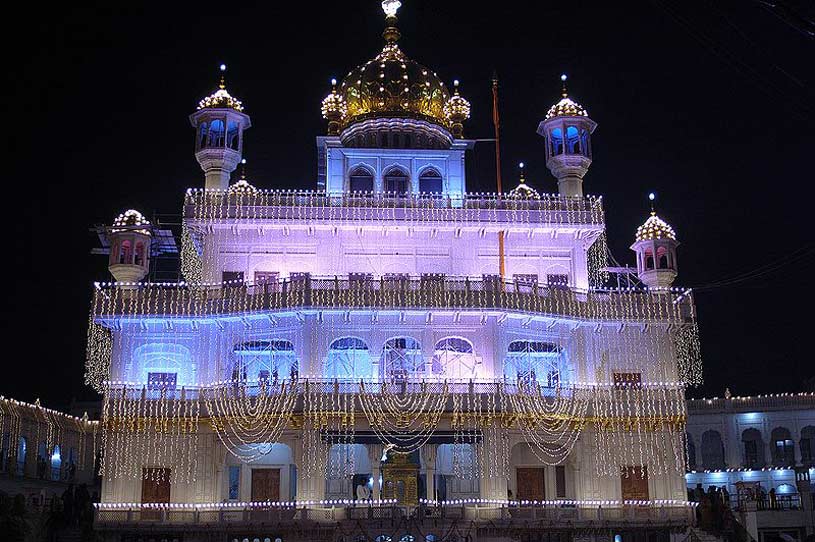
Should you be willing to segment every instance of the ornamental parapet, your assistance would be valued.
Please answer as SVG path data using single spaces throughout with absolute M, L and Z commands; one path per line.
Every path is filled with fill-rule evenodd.
M 301 537 L 307 531 L 326 533 L 326 528 L 346 533 L 363 528 L 369 530 L 370 540 L 394 526 L 389 521 L 384 525 L 377 521 L 360 524 L 362 520 L 396 520 L 400 536 L 414 530 L 447 532 L 451 524 L 465 522 L 469 528 L 538 530 L 544 521 L 548 530 L 560 528 L 565 530 L 590 529 L 611 531 L 622 527 L 681 528 L 693 524 L 694 504 L 677 501 L 604 501 L 591 505 L 578 501 L 514 502 L 499 504 L 485 498 L 439 503 L 423 503 L 418 506 L 401 506 L 397 504 L 356 504 L 353 500 L 285 503 L 270 502 L 244 503 L 170 503 L 166 504 L 102 503 L 96 505 L 94 526 L 102 531 L 123 528 L 154 530 L 158 527 L 167 532 L 191 532 L 197 528 L 212 531 L 237 532 L 242 528 L 275 526 L 271 531 L 280 534 L 288 529 L 296 530 Z
M 690 412 L 699 413 L 740 412 L 763 410 L 769 410 L 810 409 L 815 408 L 815 392 L 802 392 L 751 396 L 739 396 L 692 399 L 687 400 L 687 407 Z
M 521 224 L 586 225 L 601 227 L 604 223 L 603 198 L 592 196 L 579 197 L 544 194 L 538 199 L 516 199 L 485 193 L 469 193 L 459 197 L 424 194 L 356 193 L 333 194 L 311 191 L 252 190 L 248 191 L 201 189 L 188 189 L 184 204 L 184 219 L 189 223 L 207 224 L 225 221 L 264 222 L 304 220 L 318 223 L 359 222 L 460 225 L 493 223 L 517 225 Z
M 323 310 L 469 310 L 514 312 L 602 323 L 627 322 L 642 324 L 692 324 L 695 320 L 694 307 L 690 290 L 663 290 L 582 290 L 534 285 L 526 286 L 496 280 L 438 276 L 414 278 L 355 280 L 347 277 L 317 278 L 306 276 L 253 285 L 242 283 L 222 283 L 207 285 L 173 284 L 150 284 L 126 285 L 111 283 L 97 284 L 91 311 L 94 319 L 154 317 L 173 318 L 191 318 L 246 315 L 278 311 Z

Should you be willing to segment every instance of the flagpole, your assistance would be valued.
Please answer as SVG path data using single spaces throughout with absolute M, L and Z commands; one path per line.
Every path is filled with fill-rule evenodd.
M 498 109 L 498 81 L 497 72 L 494 71 L 492 81 L 493 107 L 493 120 L 495 135 L 496 172 L 497 190 L 497 198 L 500 205 L 502 197 L 502 184 L 500 154 L 500 121 Z M 504 234 L 504 230 L 499 230 L 498 235 L 499 276 L 503 287 L 505 275 Z

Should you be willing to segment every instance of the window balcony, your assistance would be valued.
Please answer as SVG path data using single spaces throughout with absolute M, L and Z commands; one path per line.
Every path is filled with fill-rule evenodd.
M 490 277 L 478 278 L 437 276 L 430 280 L 425 277 L 405 277 L 358 280 L 346 277 L 316 278 L 307 275 L 256 284 L 240 283 L 190 286 L 186 284 L 142 284 L 133 289 L 119 288 L 113 283 L 97 284 L 91 312 L 98 321 L 113 318 L 139 318 L 153 316 L 165 318 L 207 318 L 281 312 L 319 310 L 432 310 L 449 311 L 474 310 L 549 316 L 580 321 L 673 324 L 693 323 L 694 309 L 690 291 L 677 289 L 660 291 L 644 290 L 578 290 L 561 286 L 523 285 Z

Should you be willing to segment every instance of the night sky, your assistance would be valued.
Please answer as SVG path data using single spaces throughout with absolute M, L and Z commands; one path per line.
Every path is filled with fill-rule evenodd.
M 492 138 L 490 76 L 497 69 L 501 83 L 502 149 L 505 186 L 515 186 L 518 161 L 526 162 L 529 184 L 542 191 L 556 192 L 556 183 L 545 166 L 542 140 L 534 130 L 559 95 L 559 74 L 570 74 L 569 90 L 599 125 L 593 137 L 594 161 L 583 186 L 587 193 L 604 195 L 611 251 L 621 263 L 633 263 L 632 233 L 648 214 L 647 192 L 657 192 L 659 214 L 675 227 L 681 242 L 677 285 L 696 287 L 706 383 L 690 395 L 754 394 L 812 389 L 814 376 L 812 271 L 815 260 L 813 165 L 815 104 L 815 40 L 804 32 L 806 21 L 751 1 L 495 2 L 490 12 L 480 2 L 404 0 L 399 22 L 405 54 L 437 71 L 448 84 L 457 77 L 474 110 L 464 134 L 474 138 Z M 105 257 L 89 254 L 98 241 L 87 229 L 131 207 L 152 213 L 179 213 L 185 188 L 203 186 L 203 174 L 193 156 L 193 133 L 187 118 L 201 98 L 216 89 L 218 63 L 228 64 L 228 89 L 243 102 L 252 120 L 245 147 L 250 182 L 262 188 L 314 188 L 316 176 L 315 137 L 326 130 L 318 109 L 332 76 L 339 78 L 380 51 L 383 17 L 378 1 L 333 2 L 175 2 L 60 4 L 55 9 L 29 2 L 31 11 L 13 22 L 25 31 L 4 47 L 6 150 L 4 184 L 6 298 L 2 310 L 4 337 L 0 394 L 56 407 L 93 394 L 83 384 L 84 349 L 92 281 L 108 279 Z M 470 191 L 495 190 L 493 145 L 479 142 L 468 169 Z M 785 5 L 813 20 L 813 3 L 792 0 Z

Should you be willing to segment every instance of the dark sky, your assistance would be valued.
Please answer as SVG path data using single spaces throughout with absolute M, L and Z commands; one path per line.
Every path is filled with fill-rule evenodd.
M 681 240 L 679 285 L 706 286 L 749 272 L 751 278 L 699 290 L 697 297 L 706 383 L 692 395 L 721 395 L 727 385 L 738 395 L 801 390 L 815 374 L 812 344 L 813 197 L 815 41 L 758 2 L 744 0 L 663 0 L 623 2 L 494 2 L 490 12 L 482 2 L 405 0 L 399 16 L 403 50 L 450 82 L 457 77 L 474 110 L 465 134 L 478 138 L 491 138 L 490 75 L 495 68 L 501 77 L 504 174 L 514 184 L 517 162 L 526 161 L 529 183 L 543 191 L 556 191 L 535 126 L 558 97 L 560 72 L 570 74 L 570 92 L 599 124 L 593 140 L 595 160 L 585 180 L 585 192 L 604 195 L 611 248 L 618 261 L 632 263 L 632 233 L 647 215 L 647 192 L 657 191 L 659 213 L 675 227 Z M 131 207 L 150 213 L 179 213 L 184 189 L 203 186 L 203 175 L 193 156 L 193 134 L 187 119 L 199 99 L 216 88 L 218 63 L 228 63 L 228 89 L 243 101 L 254 125 L 245 139 L 250 181 L 263 188 L 313 188 L 316 175 L 315 136 L 326 130 L 318 109 L 332 76 L 339 78 L 380 50 L 383 19 L 377 0 L 332 2 L 135 2 L 63 3 L 54 8 L 30 2 L 30 12 L 14 20 L 21 33 L 4 47 L 6 128 L 5 215 L 6 300 L 2 311 L 4 339 L 0 394 L 59 407 L 89 393 L 82 381 L 88 308 L 93 280 L 107 280 L 106 259 L 88 254 L 97 242 L 87 229 Z M 493 190 L 495 177 L 490 143 L 478 144 L 467 181 L 472 191 Z M 786 4 L 813 19 L 813 3 L 803 0 Z

